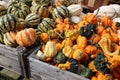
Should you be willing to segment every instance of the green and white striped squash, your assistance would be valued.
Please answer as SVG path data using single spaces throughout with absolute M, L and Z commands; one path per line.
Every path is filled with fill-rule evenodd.
M 69 10 L 66 8 L 68 7 L 66 7 L 62 5 L 63 6 L 59 6 L 54 9 L 52 13 L 53 19 L 60 18 L 64 18 L 69 17 L 70 13 L 69 15 Z
M 2 40 L 4 40 L 4 44 L 10 46 L 14 47 L 17 46 L 15 38 L 16 34 L 16 32 L 10 31 L 11 32 L 7 32 L 3 35 L 4 39 Z
M 18 25 L 18 18 L 13 15 L 14 14 L 7 14 L 1 17 L 0 18 L 0 30 L 3 32 L 11 31 L 12 30 L 16 30 L 16 28 Z
M 14 3 L 10 3 L 8 6 L 8 8 L 7 12 L 13 14 L 17 17 L 20 18 L 24 18 L 31 12 L 29 6 L 28 6 L 25 4 L 21 2 L 12 2 Z
M 42 21 L 37 27 L 38 31 L 37 29 L 37 33 L 48 32 L 50 30 L 54 29 L 55 28 L 55 24 L 53 20 L 49 18 L 44 18 Z
M 3 33 L 0 32 L 0 43 L 4 43 L 3 38 Z
M 5 6 L 1 5 L 0 6 L 0 16 L 5 15 L 7 12 L 7 8 Z
M 40 5 L 35 2 L 33 2 L 33 3 L 30 9 L 31 9 L 31 12 L 34 13 L 38 14 L 41 18 L 45 18 L 49 16 L 48 6 L 45 4 Z
M 28 25 L 32 26 L 36 26 L 40 23 L 40 19 L 39 15 L 38 15 L 34 13 L 31 13 L 28 15 L 27 16 L 25 19 L 25 21 L 26 21 Z

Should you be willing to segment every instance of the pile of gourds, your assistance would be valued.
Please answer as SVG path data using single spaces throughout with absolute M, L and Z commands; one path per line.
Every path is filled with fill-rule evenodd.
M 78 3 L 71 6 L 75 6 L 75 10 L 71 10 L 74 8 L 69 6 L 73 3 L 68 0 L 57 0 L 53 1 L 45 0 L 44 1 L 40 0 L 11 0 L 8 5 L 7 7 L 2 5 L 0 5 L 0 42 L 3 44 L 13 47 L 21 46 L 28 47 L 33 45 L 37 43 L 41 45 L 40 49 L 37 53 L 36 56 L 38 56 L 40 60 L 60 68 L 60 69 L 67 70 L 74 73 L 92 80 L 115 80 L 120 79 L 120 63 L 119 65 L 120 59 L 119 51 L 120 49 L 120 29 L 119 31 L 120 23 L 118 22 L 113 22 L 111 18 L 107 16 L 98 17 L 94 14 L 90 13 L 85 15 L 86 16 L 82 16 L 81 21 L 76 18 L 77 22 L 71 19 L 72 16 L 80 16 L 81 9 Z

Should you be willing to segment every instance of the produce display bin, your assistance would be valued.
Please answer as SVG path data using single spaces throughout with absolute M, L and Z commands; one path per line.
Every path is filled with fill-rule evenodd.
M 81 76 L 68 71 L 66 71 L 59 69 L 59 68 L 44 62 L 40 61 L 36 55 L 34 54 L 39 50 L 39 46 L 38 49 L 34 50 L 34 52 L 27 57 L 27 61 L 29 62 L 29 66 L 27 66 L 26 72 L 29 72 L 30 78 L 33 80 L 90 80 L 88 79 L 87 79 Z
M 27 48 L 19 46 L 17 48 L 13 48 L 2 44 L 0 44 L 0 66 L 1 66 L 14 72 L 16 72 L 16 73 L 21 75 L 25 77 L 28 77 L 27 73 L 25 71 L 24 65 L 25 66 L 23 63 L 24 63 L 24 57 L 26 56 L 22 55 L 26 53 L 30 53 L 35 49 L 29 48 Z

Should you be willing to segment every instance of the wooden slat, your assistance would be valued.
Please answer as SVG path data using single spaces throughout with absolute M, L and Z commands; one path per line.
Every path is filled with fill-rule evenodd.
M 19 74 L 21 74 L 19 62 L 17 60 L 11 59 L 8 57 L 0 55 L 0 65 L 3 67 L 13 71 Z
M 33 76 L 38 79 L 35 80 L 38 80 L 40 76 L 41 78 L 42 76 L 42 80 L 90 80 L 88 79 L 87 79 L 76 74 L 66 71 L 61 70 L 58 68 L 48 64 L 40 61 L 34 58 L 30 57 L 29 60 L 30 64 L 31 76 Z M 35 77 L 36 76 L 38 77 Z

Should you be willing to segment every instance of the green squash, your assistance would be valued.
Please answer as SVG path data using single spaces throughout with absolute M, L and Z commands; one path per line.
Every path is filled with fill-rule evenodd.
M 11 31 L 12 30 L 16 30 L 16 28 L 18 24 L 18 18 L 17 18 L 12 14 L 7 14 L 1 17 L 0 18 L 0 30 L 3 32 Z
M 39 33 L 46 32 L 48 32 L 48 30 L 51 30 L 55 28 L 55 24 L 53 20 L 49 18 L 44 18 L 41 23 L 37 26 L 37 28 L 39 31 Z
M 20 18 L 24 18 L 31 12 L 29 7 L 25 4 L 21 2 L 13 2 L 8 5 L 8 9 L 7 12 L 13 14 L 17 17 Z
M 53 19 L 60 18 L 65 18 L 70 16 L 69 11 L 67 8 L 68 7 L 63 6 L 59 6 L 55 8 L 52 13 Z

